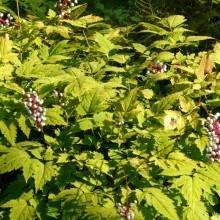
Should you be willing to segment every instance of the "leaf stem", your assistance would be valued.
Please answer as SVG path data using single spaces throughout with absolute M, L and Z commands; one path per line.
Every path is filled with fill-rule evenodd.
M 17 10 L 18 19 L 20 34 L 20 50 L 19 54 L 20 52 L 20 56 L 21 62 L 23 58 L 22 57 L 22 43 L 21 36 L 22 32 L 21 23 L 20 15 L 19 4 L 18 0 L 16 0 L 16 4 Z

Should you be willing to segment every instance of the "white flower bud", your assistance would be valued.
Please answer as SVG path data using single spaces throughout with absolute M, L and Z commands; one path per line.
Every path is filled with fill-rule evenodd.
M 131 206 L 129 207 L 131 207 L 135 204 L 131 202 L 129 205 Z
M 209 127 L 212 131 L 214 128 L 215 127 L 211 124 L 210 123 Z
M 41 116 L 41 120 L 44 121 L 46 120 L 46 117 L 45 116 Z
M 214 156 L 216 156 L 216 152 L 214 151 L 213 151 L 210 153 Z
M 116 203 L 116 206 L 119 207 L 121 206 L 121 203 Z
M 211 151 L 212 153 L 212 147 L 208 147 L 210 153 Z
M 131 220 L 132 219 L 133 219 L 135 215 L 134 213 L 130 213 Z
M 122 209 L 125 210 L 128 208 L 125 206 L 123 206 Z

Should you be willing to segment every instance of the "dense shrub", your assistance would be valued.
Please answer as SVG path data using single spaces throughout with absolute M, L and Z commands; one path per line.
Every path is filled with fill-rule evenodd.
M 144 21 L 126 26 L 118 26 L 98 16 L 90 14 L 82 15 L 88 5 L 79 4 L 67 10 L 68 17 L 59 16 L 59 8 L 50 8 L 46 16 L 33 16 L 15 17 L 12 25 L 1 30 L 0 45 L 0 171 L 0 218 L 16 220 L 35 219 L 145 219 L 187 219 L 191 220 L 216 219 L 220 211 L 218 207 L 220 183 L 219 151 L 219 84 L 220 44 L 210 37 L 196 35 L 186 27 L 186 18 L 180 14 L 159 18 L 152 23 Z M 213 48 L 208 52 L 199 50 L 199 41 L 205 41 Z

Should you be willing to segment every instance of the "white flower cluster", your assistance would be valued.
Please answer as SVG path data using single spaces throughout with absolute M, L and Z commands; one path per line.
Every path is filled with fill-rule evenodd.
M 135 214 L 134 211 L 133 209 L 132 211 L 132 207 L 137 203 L 137 200 L 134 200 L 134 202 L 127 205 L 126 206 L 121 204 L 122 203 L 116 203 L 116 207 L 118 208 L 117 213 L 119 214 L 120 218 L 120 220 L 129 220 L 134 219 Z
M 78 1 L 79 0 L 74 0 L 72 3 L 72 0 L 58 0 L 60 1 L 53 6 L 59 10 L 59 17 L 64 19 L 68 19 L 70 18 L 71 8 L 75 6 L 76 3 L 77 5 Z
M 43 108 L 42 105 L 44 101 L 43 99 L 40 99 L 36 91 L 33 91 L 31 87 L 27 93 L 23 91 L 22 94 L 24 98 L 23 101 L 22 101 L 29 114 L 31 118 L 35 123 L 35 124 L 37 127 L 38 131 L 42 131 L 42 127 L 45 126 L 46 114 L 46 108 Z
M 158 60 L 159 61 L 153 62 L 155 63 L 150 63 L 148 73 L 162 73 L 167 72 L 167 65 L 162 62 Z
M 2 13 L 0 13 L 0 26 L 3 28 L 10 25 L 12 20 L 13 20 L 13 17 L 9 14 L 5 15 Z
M 208 135 L 209 139 L 209 145 L 206 149 L 207 153 L 208 153 L 207 156 L 210 160 L 212 162 L 216 162 L 220 163 L 220 126 L 218 120 L 219 116 L 220 118 L 220 113 L 216 113 L 213 117 L 208 117 L 206 121 L 202 121 L 202 124 Z

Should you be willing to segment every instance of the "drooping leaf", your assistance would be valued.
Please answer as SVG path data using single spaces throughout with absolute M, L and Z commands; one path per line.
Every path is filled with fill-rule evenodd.
M 209 220 L 210 218 L 206 208 L 202 202 L 198 202 L 197 206 L 193 209 L 189 207 L 186 207 L 184 210 L 183 215 L 183 219 L 192 220 Z
M 163 98 L 152 105 L 151 110 L 154 114 L 158 114 L 165 110 L 167 110 L 171 108 L 173 106 L 177 99 L 179 95 L 180 94 L 175 93 L 177 94 L 173 94 L 166 96 L 168 97 Z
M 209 40 L 214 38 L 207 36 L 190 36 L 186 38 L 186 42 L 198 41 L 205 40 Z
M 95 36 L 95 41 L 99 44 L 100 48 L 99 51 L 103 52 L 107 57 L 111 56 L 110 52 L 114 50 L 115 49 L 116 49 L 115 45 L 109 40 L 104 36 L 98 32 L 97 32 Z
M 56 107 L 52 108 L 47 108 L 46 118 L 47 116 L 46 123 L 48 125 L 66 125 L 66 123 L 63 117 L 61 116 L 62 112 L 60 108 L 59 107 Z
M 5 207 L 11 207 L 10 212 L 10 219 L 13 220 L 33 220 L 35 215 L 35 211 L 34 207 L 29 204 L 28 203 L 28 202 L 23 199 L 20 199 L 16 200 L 11 200 L 2 206 Z
M 15 123 L 8 123 L 4 121 L 0 120 L 0 129 L 2 133 L 9 142 L 13 145 L 15 143 L 17 134 L 17 127 L 13 124 Z
M 9 172 L 13 170 L 16 170 L 24 166 L 28 162 L 30 158 L 29 154 L 25 152 L 25 151 L 18 148 L 11 147 L 9 152 L 0 157 L 0 171 L 1 175 L 3 173 Z
M 31 129 L 29 125 L 26 117 L 22 114 L 21 114 L 20 118 L 18 120 L 19 126 L 23 132 L 28 138 L 31 130 Z
M 185 22 L 186 20 L 184 16 L 180 15 L 173 15 L 166 18 L 163 18 L 160 22 L 163 26 L 168 28 L 173 29 L 179 26 Z
M 191 176 L 186 176 L 185 181 L 183 183 L 182 189 L 182 193 L 184 197 L 188 203 L 188 204 L 192 209 L 192 210 L 197 206 L 202 194 L 202 189 L 200 184 L 201 180 L 198 176 L 190 177 Z
M 39 189 L 43 189 L 44 185 L 49 181 L 53 178 L 52 177 L 56 175 L 56 167 L 49 162 L 45 163 L 45 164 L 41 162 L 38 160 L 32 160 L 32 166 L 34 171 L 34 175 L 33 175 L 35 182 L 35 189 L 36 193 Z
M 145 188 L 143 193 L 144 197 L 149 205 L 154 207 L 160 214 L 167 218 L 171 220 L 175 220 L 174 219 L 178 220 L 179 218 L 177 214 L 176 208 L 174 205 L 172 200 L 159 189 L 151 187 L 152 188 Z
M 85 92 L 82 97 L 82 99 L 80 103 L 77 107 L 76 109 L 79 114 L 81 115 L 92 114 L 100 112 L 106 109 L 110 105 L 105 101 L 108 100 L 109 94 L 102 88 L 95 88 Z

